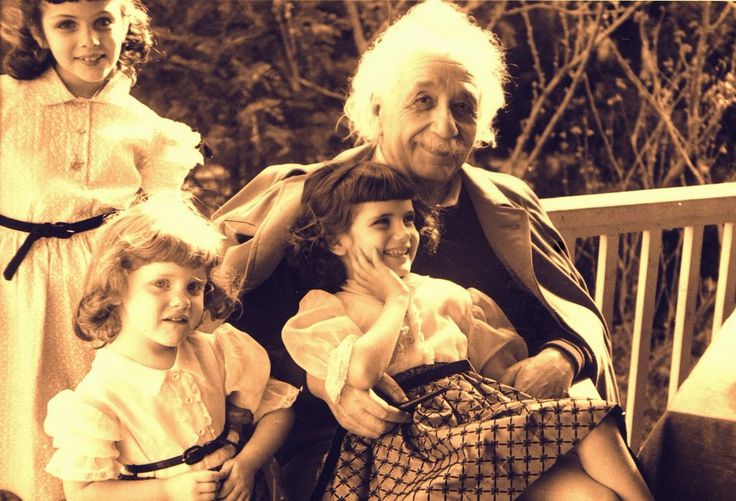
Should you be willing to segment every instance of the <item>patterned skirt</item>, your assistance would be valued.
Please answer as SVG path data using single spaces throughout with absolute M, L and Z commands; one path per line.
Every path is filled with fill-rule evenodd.
M 347 500 L 382 499 L 494 499 L 513 500 L 567 453 L 610 413 L 621 415 L 617 404 L 599 400 L 570 398 L 539 400 L 474 372 L 467 361 L 417 367 L 394 376 L 410 400 L 444 387 L 446 391 L 418 405 L 414 411 L 412 422 L 400 426 L 376 440 L 367 439 L 339 429 L 327 456 L 312 498 Z

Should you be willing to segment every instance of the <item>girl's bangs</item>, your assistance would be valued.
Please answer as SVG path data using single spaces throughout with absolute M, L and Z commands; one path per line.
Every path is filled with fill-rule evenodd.
M 380 169 L 371 168 L 367 169 L 356 169 L 356 171 L 361 170 L 364 172 L 355 172 L 352 181 L 352 186 L 345 186 L 352 204 L 378 201 L 414 199 L 415 195 L 414 189 L 406 178 L 391 169 L 383 168 Z
M 211 249 L 195 246 L 190 243 L 178 239 L 171 235 L 161 234 L 157 234 L 146 242 L 128 250 L 135 260 L 139 260 L 143 263 L 158 262 L 171 262 L 183 267 L 192 268 L 206 267 L 209 270 L 219 262 L 219 255 Z

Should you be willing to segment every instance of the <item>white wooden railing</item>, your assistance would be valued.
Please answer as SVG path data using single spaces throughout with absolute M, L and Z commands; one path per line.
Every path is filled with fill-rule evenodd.
M 647 376 L 661 245 L 662 230 L 683 227 L 684 234 L 680 268 L 668 396 L 671 398 L 690 370 L 695 304 L 700 278 L 700 263 L 704 225 L 722 225 L 722 241 L 712 331 L 715 335 L 726 317 L 733 311 L 736 298 L 736 244 L 734 230 L 736 219 L 736 182 L 722 184 L 552 198 L 542 200 L 543 205 L 570 247 L 574 250 L 576 238 L 597 236 L 599 240 L 594 298 L 608 324 L 612 326 L 613 308 L 620 234 L 642 232 L 628 389 L 626 400 L 626 421 L 630 445 L 635 451 L 642 440 L 641 422 L 646 408 Z

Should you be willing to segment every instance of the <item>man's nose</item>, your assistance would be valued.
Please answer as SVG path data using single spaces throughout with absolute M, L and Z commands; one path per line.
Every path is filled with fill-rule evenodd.
M 448 103 L 441 103 L 433 109 L 433 111 L 431 131 L 441 138 L 444 139 L 450 139 L 457 136 L 458 131 L 455 119 L 451 109 Z

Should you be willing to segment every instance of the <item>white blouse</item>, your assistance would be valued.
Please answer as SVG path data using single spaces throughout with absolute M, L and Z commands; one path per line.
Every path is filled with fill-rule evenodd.
M 224 429 L 226 414 L 226 399 L 237 406 L 252 411 L 256 423 L 263 415 L 277 409 L 290 407 L 298 394 L 297 388 L 270 378 L 270 363 L 265 350 L 252 338 L 228 324 L 223 324 L 211 334 L 195 332 L 179 347 L 175 362 L 169 370 L 152 369 L 125 357 L 106 347 L 98 350 L 90 371 L 74 391 L 65 389 L 50 400 L 44 428 L 53 438 L 55 453 L 45 469 L 52 475 L 63 480 L 90 481 L 117 478 L 123 464 L 143 464 L 175 457 L 194 444 L 201 445 L 217 437 Z M 168 477 L 188 470 L 210 468 L 221 464 L 232 455 L 232 448 L 221 448 L 201 462 L 193 465 L 180 465 L 156 472 L 156 477 Z
M 496 356 L 507 365 L 526 356 L 526 346 L 522 338 L 509 329 L 494 329 L 496 318 L 486 318 L 479 308 L 475 308 L 469 291 L 450 281 L 412 274 L 404 279 L 410 290 L 411 300 L 396 347 L 386 372 L 392 375 L 420 365 L 456 361 L 467 358 L 479 369 Z M 373 325 L 383 309 L 383 303 L 349 279 L 342 290 L 334 295 L 321 290 L 312 290 L 300 302 L 298 313 L 287 322 L 282 331 L 284 343 L 294 361 L 310 374 L 325 381 L 326 392 L 333 401 L 337 401 L 345 383 L 354 342 Z

